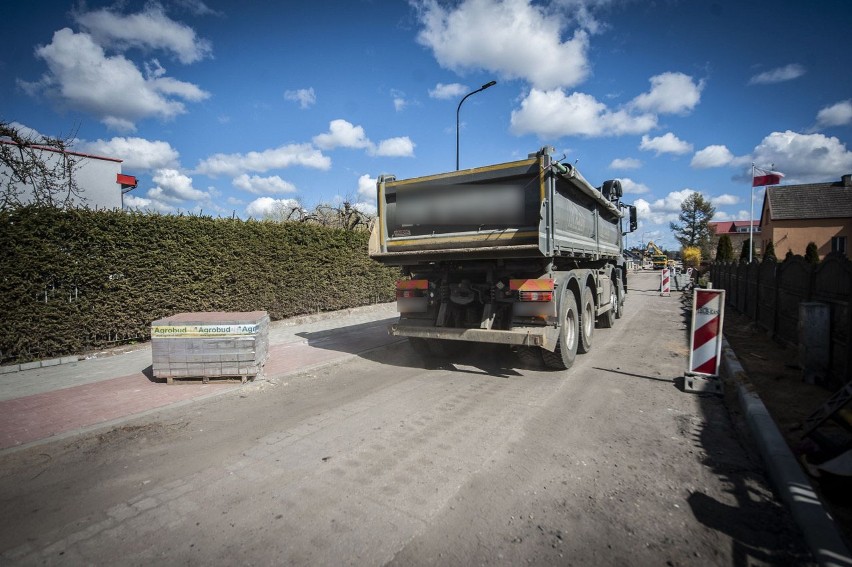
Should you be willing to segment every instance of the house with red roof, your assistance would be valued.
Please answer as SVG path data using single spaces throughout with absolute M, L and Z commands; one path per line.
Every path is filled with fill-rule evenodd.
M 711 233 L 712 243 L 711 252 L 715 258 L 716 250 L 719 238 L 723 235 L 727 235 L 731 239 L 734 257 L 738 259 L 742 248 L 743 242 L 748 240 L 750 236 L 749 227 L 751 222 L 747 220 L 737 220 L 733 221 L 726 221 L 710 222 L 709 226 Z M 761 249 L 761 237 L 759 221 L 754 219 L 753 224 L 753 237 L 755 254 L 759 254 Z

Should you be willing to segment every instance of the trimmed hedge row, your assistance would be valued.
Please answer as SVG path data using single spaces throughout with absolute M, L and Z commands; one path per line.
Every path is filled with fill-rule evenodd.
M 148 340 L 152 320 L 180 312 L 267 310 L 273 320 L 301 314 L 328 311 L 392 300 L 397 270 L 386 268 L 370 260 L 366 253 L 368 234 L 305 224 L 189 216 L 157 215 L 117 211 L 64 210 L 46 207 L 28 206 L 0 212 L 0 311 L 3 321 L 0 333 L 0 363 L 18 362 L 77 353 L 135 339 Z

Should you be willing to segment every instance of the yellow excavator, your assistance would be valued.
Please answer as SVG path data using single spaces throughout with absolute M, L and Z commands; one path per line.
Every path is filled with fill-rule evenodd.
M 645 253 L 645 257 L 651 260 L 653 269 L 658 270 L 666 267 L 669 259 L 666 255 L 653 241 L 649 241 L 646 247 Z

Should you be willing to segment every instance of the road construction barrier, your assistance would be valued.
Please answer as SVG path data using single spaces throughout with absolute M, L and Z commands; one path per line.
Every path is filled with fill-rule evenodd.
M 725 296 L 725 291 L 716 289 L 695 289 L 693 293 L 689 365 L 688 370 L 685 374 L 684 389 L 690 392 L 704 392 L 723 393 L 719 377 L 719 366 L 721 358 Z
M 670 296 L 671 280 L 670 270 L 667 268 L 663 268 L 661 272 L 661 280 L 660 295 L 666 297 Z

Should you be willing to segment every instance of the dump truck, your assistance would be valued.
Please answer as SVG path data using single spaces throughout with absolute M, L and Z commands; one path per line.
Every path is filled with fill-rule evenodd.
M 622 316 L 627 286 L 622 236 L 637 229 L 636 207 L 622 203 L 621 181 L 610 179 L 597 188 L 591 185 L 572 164 L 553 159 L 553 148 L 546 147 L 522 160 L 408 179 L 382 174 L 377 181 L 377 218 L 370 237 L 369 256 L 384 265 L 401 267 L 402 278 L 395 284 L 399 321 L 390 327 L 390 334 L 407 338 L 416 351 L 427 357 L 443 357 L 466 342 L 512 345 L 524 361 L 556 369 L 569 369 L 578 354 L 591 350 L 594 327 L 610 327 Z

